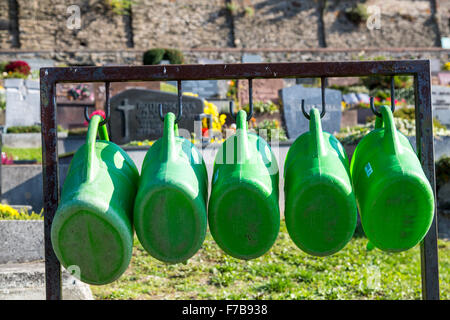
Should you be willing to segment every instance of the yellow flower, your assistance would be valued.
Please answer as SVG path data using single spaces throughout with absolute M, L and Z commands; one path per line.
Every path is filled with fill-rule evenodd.
M 189 96 L 198 97 L 198 94 L 197 94 L 190 92 L 183 92 L 183 95 Z
M 142 146 L 144 144 L 140 141 L 136 144 L 138 144 L 138 146 Z
M 219 118 L 219 121 L 222 127 L 224 125 L 226 120 L 226 116 L 225 114 L 221 114 Z

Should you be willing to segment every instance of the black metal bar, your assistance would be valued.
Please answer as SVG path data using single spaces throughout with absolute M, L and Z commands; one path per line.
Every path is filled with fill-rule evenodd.
M 430 183 L 434 193 L 435 209 L 433 221 L 431 226 L 420 247 L 421 257 L 422 298 L 428 300 L 438 300 L 440 296 L 439 291 L 439 272 L 438 259 L 437 236 L 437 220 L 436 197 L 435 172 L 434 147 L 432 116 L 431 89 L 431 77 L 429 63 L 427 70 L 420 72 L 414 77 L 415 99 L 416 132 L 416 141 L 417 153 L 422 165 L 424 172 Z
M 292 63 L 260 63 L 238 64 L 209 64 L 187 65 L 165 65 L 131 66 L 83 67 L 53 68 L 43 68 L 40 72 L 48 72 L 49 79 L 57 83 L 99 82 L 150 81 L 185 80 L 235 79 L 264 78 L 312 78 L 324 76 L 329 77 L 345 77 L 379 75 L 391 76 L 396 75 L 413 75 L 425 70 L 428 60 L 398 60 L 396 61 L 361 61 L 339 62 L 314 62 Z
M 51 240 L 51 228 L 53 220 L 59 201 L 59 176 L 57 144 L 56 89 L 56 85 L 53 81 L 49 81 L 47 72 L 42 72 L 40 82 L 41 119 L 42 127 L 41 133 L 42 141 L 42 148 L 43 188 L 44 222 L 45 260 L 45 273 L 46 295 L 47 300 L 60 300 L 62 296 L 61 277 L 61 269 L 60 264 L 53 250 Z

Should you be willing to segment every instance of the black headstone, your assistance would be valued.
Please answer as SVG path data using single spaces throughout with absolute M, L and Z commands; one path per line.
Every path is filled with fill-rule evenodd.
M 308 88 L 300 85 L 296 85 L 280 90 L 281 97 L 283 105 L 283 111 L 288 137 L 291 139 L 296 139 L 297 137 L 305 132 L 309 131 L 309 122 L 304 116 L 301 109 L 301 102 L 303 98 L 305 101 L 305 111 L 309 113 L 310 107 L 314 105 L 321 111 L 322 102 L 321 99 L 321 88 Z M 329 89 L 325 89 L 326 113 L 322 120 L 322 130 L 330 133 L 339 132 L 340 128 L 341 118 L 342 113 L 341 108 L 342 95 L 339 90 Z
M 177 114 L 177 94 L 170 93 L 153 90 L 139 89 L 130 89 L 121 92 L 111 98 L 110 139 L 117 144 L 124 144 L 134 140 L 143 140 L 147 139 L 152 140 L 158 139 L 162 136 L 163 128 L 163 123 L 159 117 L 159 104 L 163 104 L 163 114 L 170 112 Z M 183 108 L 182 116 L 178 124 L 179 128 L 194 132 L 194 121 L 199 114 L 203 113 L 204 105 L 203 100 L 192 96 L 183 96 L 182 100 Z

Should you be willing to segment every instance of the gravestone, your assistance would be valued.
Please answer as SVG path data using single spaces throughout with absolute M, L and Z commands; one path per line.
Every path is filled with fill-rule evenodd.
M 182 88 L 183 92 L 191 92 L 199 95 L 200 98 L 209 99 L 225 99 L 228 88 L 227 80 L 190 80 L 182 82 Z M 166 82 L 176 87 L 178 83 L 175 81 Z
M 41 120 L 40 111 L 40 98 L 39 81 L 35 80 L 13 79 L 5 79 L 4 84 L 6 92 L 5 128 L 13 126 L 28 126 L 40 124 Z
M 438 119 L 441 123 L 447 126 L 450 126 L 450 87 L 440 86 L 432 86 L 431 90 L 432 94 L 432 101 L 433 111 L 434 117 Z
M 439 59 L 430 59 L 430 72 L 433 74 L 437 73 L 441 71 L 441 63 Z
M 30 67 L 31 71 L 39 70 L 41 68 L 55 67 L 55 61 L 50 59 L 27 59 L 26 61 Z
M 253 101 L 261 101 L 266 102 L 271 101 L 274 103 L 278 104 L 278 91 L 285 87 L 285 83 L 283 79 L 279 78 L 275 78 L 273 79 L 256 79 L 252 80 L 253 97 Z M 240 106 L 243 106 L 249 103 L 248 80 L 238 80 L 237 84 L 238 90 L 238 94 L 237 94 Z
M 139 89 L 130 89 L 121 92 L 111 98 L 110 137 L 112 141 L 118 144 L 124 144 L 134 140 L 156 140 L 162 136 L 163 128 L 163 122 L 159 117 L 159 104 L 163 104 L 163 114 L 170 112 L 177 114 L 177 94 L 170 93 L 153 90 Z M 194 121 L 197 115 L 203 113 L 204 105 L 203 100 L 195 97 L 187 96 L 183 96 L 182 100 L 183 106 L 183 113 L 178 125 L 180 129 L 185 129 L 190 132 L 194 132 Z
M 439 72 L 438 74 L 439 84 L 444 85 L 450 85 L 450 72 Z
M 321 98 L 321 88 L 308 88 L 300 85 L 296 85 L 288 88 L 283 88 L 280 92 L 283 105 L 283 111 L 288 137 L 291 139 L 295 139 L 300 135 L 308 131 L 309 131 L 309 122 L 304 116 L 301 109 L 301 100 L 305 99 L 305 110 L 309 113 L 310 107 L 314 105 L 321 111 L 321 107 L 322 103 Z M 339 90 L 329 89 L 325 89 L 326 109 L 326 113 L 322 119 L 322 129 L 325 131 L 330 133 L 339 132 L 342 114 L 341 107 L 342 95 Z
M 343 94 L 343 101 L 348 104 L 356 104 L 360 101 L 359 100 L 356 94 L 354 93 Z
M 242 57 L 242 63 L 262 63 L 263 61 L 262 57 L 260 55 L 254 54 L 248 54 L 244 53 Z

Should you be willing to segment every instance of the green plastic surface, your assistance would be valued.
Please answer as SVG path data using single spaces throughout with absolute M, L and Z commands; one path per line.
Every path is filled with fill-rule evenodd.
M 339 251 L 349 242 L 355 230 L 357 219 L 357 209 L 349 172 L 349 160 L 341 144 L 333 135 L 322 131 L 319 110 L 312 108 L 310 114 L 310 130 L 298 137 L 290 148 L 286 157 L 284 170 L 285 184 L 285 219 L 289 235 L 296 245 L 302 250 L 312 255 L 319 256 L 330 255 Z
M 206 236 L 207 221 L 206 202 L 208 189 L 207 172 L 202 156 L 192 143 L 184 138 L 176 136 L 175 114 L 167 113 L 164 120 L 164 128 L 163 137 L 155 142 L 147 153 L 143 164 L 139 187 L 135 202 L 134 217 L 135 229 L 140 242 L 147 251 L 155 258 L 162 261 L 172 263 L 184 262 L 194 255 L 200 248 Z
M 219 149 L 215 159 L 211 194 L 208 209 L 209 226 L 212 235 L 216 242 L 227 254 L 240 259 L 250 259 L 258 257 L 267 252 L 274 243 L 279 232 L 280 222 L 278 185 L 279 181 L 278 166 L 274 155 L 266 141 L 257 135 L 247 132 L 246 112 L 241 109 L 237 115 L 237 129 L 236 134 L 228 138 Z
M 52 224 L 51 237 L 54 250 L 58 259 L 65 268 L 74 267 L 79 268 L 81 280 L 86 283 L 99 285 L 109 283 L 117 279 L 128 267 L 132 254 L 133 236 L 132 213 L 139 175 L 137 168 L 130 157 L 119 147 L 113 143 L 105 140 L 96 141 L 99 122 L 103 120 L 101 116 L 95 115 L 90 120 L 86 143 L 75 154 L 71 162 L 64 184 L 59 205 Z M 99 133 L 102 138 L 107 138 L 106 128 L 101 128 Z
M 407 138 L 396 130 L 392 113 L 389 107 L 384 106 L 380 108 L 383 122 L 379 120 L 376 128 L 361 140 L 354 153 L 350 167 L 353 185 L 355 190 L 358 207 L 364 231 L 371 243 L 376 247 L 386 251 L 397 252 L 407 250 L 418 244 L 425 236 L 431 225 L 434 212 L 434 196 L 429 182 L 414 151 Z

